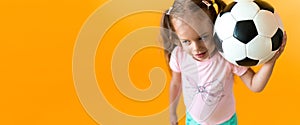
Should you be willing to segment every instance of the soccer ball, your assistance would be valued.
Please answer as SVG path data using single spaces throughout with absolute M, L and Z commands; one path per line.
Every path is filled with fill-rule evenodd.
M 214 30 L 214 36 L 216 44 L 217 49 L 225 59 L 234 64 L 240 66 L 256 66 L 264 63 L 271 59 L 275 54 L 280 47 L 282 43 L 283 35 L 283 31 L 284 31 L 282 22 L 280 18 L 271 5 L 264 1 L 260 0 L 237 0 L 227 5 L 219 14 L 216 20 Z

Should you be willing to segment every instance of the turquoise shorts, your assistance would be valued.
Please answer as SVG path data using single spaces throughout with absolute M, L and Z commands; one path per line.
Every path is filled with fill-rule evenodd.
M 235 113 L 229 120 L 219 125 L 237 125 L 237 117 Z M 186 125 L 201 125 L 194 120 L 193 119 L 188 112 L 187 114 L 186 112 Z

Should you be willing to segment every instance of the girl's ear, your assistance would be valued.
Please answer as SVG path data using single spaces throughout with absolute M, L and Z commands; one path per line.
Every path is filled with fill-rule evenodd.
M 173 41 L 175 42 L 173 43 L 177 46 L 181 46 L 180 47 L 182 46 L 180 41 L 177 39 Z

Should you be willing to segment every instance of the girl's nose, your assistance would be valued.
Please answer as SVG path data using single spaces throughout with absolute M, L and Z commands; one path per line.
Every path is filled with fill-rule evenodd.
M 200 42 L 192 42 L 192 46 L 191 44 L 192 48 L 192 50 L 197 53 L 201 51 L 202 48 L 203 50 L 203 47 Z

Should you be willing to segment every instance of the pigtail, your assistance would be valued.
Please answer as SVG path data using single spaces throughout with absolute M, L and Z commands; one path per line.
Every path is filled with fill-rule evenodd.
M 215 4 L 217 4 L 218 9 L 217 14 L 219 13 L 225 8 L 226 4 L 223 0 L 214 0 Z
M 226 4 L 226 3 L 221 0 L 190 0 L 193 2 L 205 12 L 206 12 L 208 16 L 209 16 L 213 23 L 214 23 L 216 19 L 219 12 L 225 8 Z
M 175 38 L 176 37 L 171 23 L 170 13 L 170 9 L 168 10 L 167 10 L 163 13 L 161 23 L 160 36 L 161 34 L 161 41 L 164 48 L 164 52 L 166 59 L 167 62 L 169 62 L 172 50 L 174 49 L 176 45 L 175 42 L 176 41 Z
M 210 10 L 212 13 L 211 12 L 212 18 L 213 23 L 215 23 L 215 21 L 219 13 L 225 8 L 226 4 L 224 1 L 220 0 L 210 0 L 210 1 L 212 5 L 209 7 L 211 7 Z

